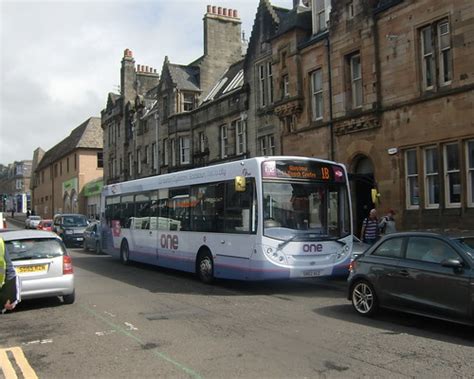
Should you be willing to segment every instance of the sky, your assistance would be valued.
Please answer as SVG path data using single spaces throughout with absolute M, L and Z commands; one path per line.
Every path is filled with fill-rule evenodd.
M 108 92 L 117 92 L 120 81 L 120 65 L 124 49 L 132 49 L 136 64 L 148 65 L 160 71 L 166 54 L 172 63 L 188 64 L 203 54 L 203 38 L 202 19 L 209 4 L 238 10 L 247 39 L 250 35 L 259 0 L 105 0 L 101 1 L 79 0 L 74 1 L 0 0 L 0 164 L 6 165 L 15 161 L 32 159 L 34 150 L 39 147 L 46 151 L 68 136 L 71 131 L 91 116 L 100 117 L 100 111 L 105 107 Z M 292 0 L 272 0 L 272 4 L 288 8 L 292 7 Z

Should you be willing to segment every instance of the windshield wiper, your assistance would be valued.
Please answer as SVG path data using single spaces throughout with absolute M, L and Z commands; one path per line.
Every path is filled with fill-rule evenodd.
M 299 236 L 296 234 L 286 240 L 282 242 L 278 245 L 279 250 L 280 249 L 285 246 L 290 242 L 296 239 Z

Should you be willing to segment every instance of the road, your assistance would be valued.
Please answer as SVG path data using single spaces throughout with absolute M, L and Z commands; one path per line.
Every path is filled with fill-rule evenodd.
M 53 378 L 124 378 L 128 377 L 219 378 L 299 378 L 376 376 L 381 377 L 433 377 L 472 376 L 474 365 L 471 361 L 474 351 L 474 333 L 467 327 L 393 312 L 383 312 L 374 319 L 365 319 L 355 314 L 345 296 L 345 282 L 320 279 L 282 282 L 253 283 L 222 281 L 210 286 L 199 283 L 192 275 L 138 264 L 123 266 L 119 261 L 105 255 L 98 255 L 71 248 L 75 270 L 77 299 L 74 305 L 62 305 L 58 299 L 23 301 L 15 312 L 1 316 L 0 375 L 10 379 L 13 371 L 19 373 L 25 369 L 26 377 Z

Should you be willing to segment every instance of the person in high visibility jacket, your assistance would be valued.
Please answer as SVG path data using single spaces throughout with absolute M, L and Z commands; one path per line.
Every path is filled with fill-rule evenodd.
M 9 255 L 2 238 L 0 238 L 0 308 L 3 306 L 2 314 L 7 310 L 13 310 L 17 304 L 20 300 L 19 285 L 18 277 L 17 277 L 15 269 L 10 259 Z

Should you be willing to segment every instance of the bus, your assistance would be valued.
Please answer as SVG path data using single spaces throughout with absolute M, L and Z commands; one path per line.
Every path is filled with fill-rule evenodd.
M 348 176 L 344 165 L 326 160 L 301 157 L 276 156 L 253 158 L 129 181 L 104 186 L 102 194 L 102 240 L 104 252 L 118 258 L 125 264 L 134 261 L 195 273 L 204 283 L 210 283 L 215 278 L 245 280 L 249 281 L 330 276 L 347 274 L 352 248 L 352 226 L 351 203 Z

